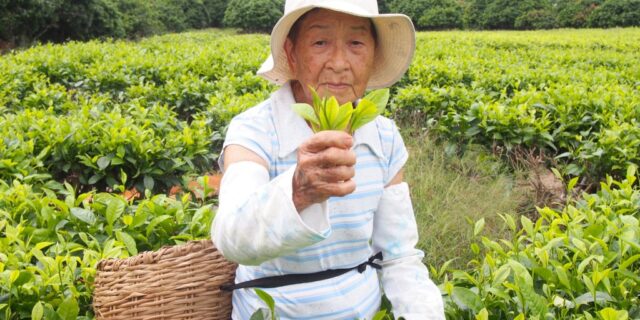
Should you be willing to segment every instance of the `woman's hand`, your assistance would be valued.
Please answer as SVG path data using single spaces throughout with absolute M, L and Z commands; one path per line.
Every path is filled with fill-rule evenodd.
M 353 142 L 353 137 L 343 131 L 322 131 L 315 134 L 300 146 L 297 153 L 297 167 L 293 177 L 293 201 L 298 213 L 313 204 L 321 202 L 333 196 L 344 196 L 353 192 L 357 186 L 352 179 L 355 174 L 356 155 L 351 149 Z

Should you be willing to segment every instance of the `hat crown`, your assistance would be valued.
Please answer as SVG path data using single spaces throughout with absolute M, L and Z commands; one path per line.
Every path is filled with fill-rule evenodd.
M 348 11 L 358 10 L 361 15 L 375 15 L 379 14 L 378 5 L 376 0 L 345 0 L 331 1 L 323 0 L 325 1 L 313 0 L 286 0 L 285 5 L 284 15 L 295 10 L 306 7 L 319 7 L 329 9 L 334 9 L 337 11 Z

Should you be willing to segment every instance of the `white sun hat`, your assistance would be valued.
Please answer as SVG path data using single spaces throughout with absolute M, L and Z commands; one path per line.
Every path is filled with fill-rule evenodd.
M 368 88 L 373 89 L 389 87 L 399 80 L 409 67 L 415 50 L 415 29 L 409 17 L 402 14 L 379 14 L 377 0 L 286 0 L 283 17 L 281 17 L 274 27 L 271 34 L 271 54 L 256 73 L 275 84 L 282 85 L 293 78 L 288 63 L 284 48 L 284 44 L 290 29 L 297 20 L 307 12 L 315 8 L 322 8 L 340 12 L 355 16 L 370 18 L 373 22 L 377 35 L 377 45 L 373 71 L 368 82 Z

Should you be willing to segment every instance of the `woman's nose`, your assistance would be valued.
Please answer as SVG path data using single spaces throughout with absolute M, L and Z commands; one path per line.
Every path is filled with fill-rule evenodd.
M 347 57 L 347 49 L 345 45 L 338 44 L 333 48 L 332 53 L 327 64 L 328 68 L 332 69 L 334 72 L 338 73 L 343 72 L 349 69 L 349 63 Z

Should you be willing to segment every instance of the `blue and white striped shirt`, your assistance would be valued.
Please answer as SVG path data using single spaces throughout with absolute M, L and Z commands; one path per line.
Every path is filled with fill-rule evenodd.
M 240 145 L 259 155 L 268 164 L 268 179 L 265 171 L 262 183 L 252 183 L 255 175 L 248 169 L 241 172 L 242 188 L 225 192 L 225 181 L 223 177 L 219 208 L 212 230 L 214 241 L 225 256 L 241 263 L 236 272 L 236 283 L 267 276 L 296 273 L 310 273 L 324 270 L 353 267 L 365 261 L 374 253 L 371 242 L 374 225 L 374 216 L 385 187 L 405 164 L 408 154 L 398 130 L 391 119 L 380 116 L 355 132 L 353 148 L 357 156 L 355 171 L 356 190 L 347 196 L 330 198 L 322 207 L 320 215 L 326 215 L 325 225 L 316 218 L 291 210 L 291 204 L 273 204 L 279 200 L 272 200 L 276 182 L 295 166 L 298 146 L 313 134 L 307 123 L 290 108 L 294 101 L 290 85 L 286 84 L 267 100 L 235 117 L 230 124 L 223 146 Z M 368 268 L 363 274 L 353 271 L 332 279 L 265 290 L 275 299 L 277 310 L 282 319 L 371 319 L 379 308 L 381 294 L 380 281 L 375 270 Z M 248 319 L 255 310 L 264 306 L 251 289 L 239 289 L 233 293 L 233 319 Z M 282 185 L 286 188 L 286 180 Z

